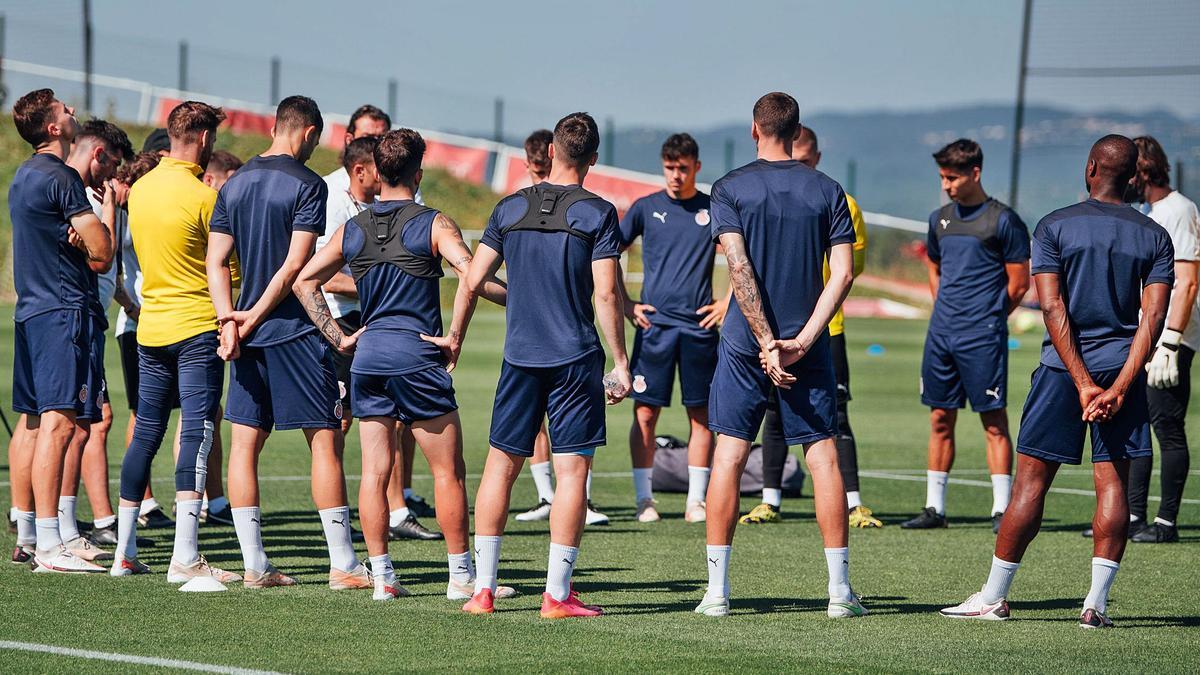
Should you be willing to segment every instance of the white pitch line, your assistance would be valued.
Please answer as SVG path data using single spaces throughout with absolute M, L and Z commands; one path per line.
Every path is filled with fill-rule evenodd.
M 925 476 L 911 475 L 905 475 L 880 471 L 859 470 L 860 476 L 872 478 L 925 483 L 927 480 Z M 1050 487 L 1050 492 L 1083 496 L 1095 496 L 1095 491 L 1070 488 Z M 955 478 L 949 478 L 948 483 L 992 488 L 990 481 Z M 1182 498 L 1180 502 L 1190 504 L 1200 504 L 1200 500 L 1196 499 Z M 1152 501 L 1162 501 L 1160 496 L 1149 496 L 1148 499 Z
M 77 649 L 43 644 L 11 641 L 0 641 L 0 649 L 4 649 L 33 652 L 93 660 L 152 666 L 178 670 L 184 670 L 235 675 L 281 675 L 273 671 L 266 671 L 164 658 L 150 657 Z

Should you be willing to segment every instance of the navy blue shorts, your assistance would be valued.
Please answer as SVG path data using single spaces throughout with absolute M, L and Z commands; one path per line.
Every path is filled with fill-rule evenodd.
M 927 335 L 921 369 L 921 403 L 932 408 L 949 409 L 964 408 L 968 399 L 972 409 L 977 413 L 1006 408 L 1008 358 L 1007 333 L 1003 331 L 966 334 L 944 334 L 931 331 Z
M 397 419 L 405 424 L 437 418 L 458 409 L 450 374 L 439 364 L 425 369 L 400 375 L 351 374 L 351 409 L 355 418 L 374 417 L 389 417 Z
M 757 436 L 769 403 L 778 403 L 783 434 L 787 445 L 799 445 L 833 437 L 836 432 L 836 386 L 833 366 L 827 340 L 818 343 L 819 347 L 786 370 L 797 378 L 790 389 L 776 389 L 762 368 L 757 355 L 751 356 L 735 351 L 723 340 L 720 345 L 708 410 L 710 430 L 747 441 L 753 441 Z
M 711 383 L 716 364 L 719 334 L 714 331 L 704 331 L 671 326 L 652 325 L 649 329 L 638 329 L 635 336 L 631 366 L 633 389 L 631 396 L 637 402 L 652 406 L 664 407 L 670 405 L 676 369 L 678 365 L 683 406 L 694 407 L 707 405 Z
M 548 418 L 548 432 L 553 453 L 580 453 L 606 444 L 605 401 L 603 382 L 604 354 L 600 351 L 595 351 L 573 362 L 553 367 L 537 367 L 517 366 L 504 360 L 497 388 L 491 424 L 490 445 L 508 453 L 529 457 L 533 455 L 533 444 L 544 417 Z
M 102 322 L 93 317 L 88 361 L 87 382 L 88 395 L 81 412 L 78 416 L 78 420 L 97 422 L 102 420 L 102 412 L 104 403 L 108 401 L 105 367 L 105 353 L 106 343 L 105 330 Z
M 231 422 L 264 430 L 319 429 L 340 428 L 342 409 L 331 346 L 314 331 L 279 344 L 263 347 L 241 347 L 239 358 L 232 362 L 225 418 Z
M 91 336 L 91 323 L 86 312 L 75 309 L 60 309 L 39 314 L 24 321 L 15 322 L 13 382 L 13 411 L 37 416 L 49 411 L 72 411 L 79 415 L 89 396 L 88 377 Z
M 1085 434 L 1090 428 L 1093 463 L 1151 456 L 1151 431 L 1144 373 L 1140 374 L 1127 393 L 1122 407 L 1111 421 L 1104 423 L 1086 422 L 1082 420 L 1077 388 L 1067 371 L 1040 365 L 1032 374 L 1031 388 L 1023 410 L 1017 448 L 1019 453 L 1056 463 L 1081 464 Z M 1114 382 L 1120 370 L 1091 373 L 1095 384 L 1106 389 Z

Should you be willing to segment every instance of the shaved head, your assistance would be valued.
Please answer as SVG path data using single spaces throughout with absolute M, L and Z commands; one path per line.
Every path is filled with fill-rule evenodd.
M 1088 157 L 1085 180 L 1089 192 L 1095 196 L 1098 191 L 1122 195 L 1126 193 L 1130 180 L 1136 175 L 1138 155 L 1137 145 L 1127 137 L 1116 134 L 1110 134 L 1098 140 L 1092 147 Z

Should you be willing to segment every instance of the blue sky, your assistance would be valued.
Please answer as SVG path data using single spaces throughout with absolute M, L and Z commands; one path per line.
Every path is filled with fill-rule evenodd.
M 95 4 L 98 71 L 174 85 L 178 39 L 190 41 L 192 89 L 251 99 L 266 99 L 270 56 L 283 60 L 283 93 L 311 93 L 327 110 L 344 112 L 363 99 L 385 104 L 387 77 L 400 82 L 401 107 L 409 124 L 437 128 L 491 128 L 493 98 L 506 98 L 508 123 L 518 126 L 577 108 L 613 118 L 622 125 L 706 126 L 745 119 L 756 97 L 776 88 L 795 94 L 804 111 L 935 108 L 980 102 L 1011 103 L 1015 95 L 1021 11 L 1021 0 L 944 0 L 813 2 L 700 0 L 667 2 L 616 0 L 589 3 L 516 0 L 501 2 L 428 1 L 424 2 L 232 1 L 98 0 Z M 77 62 L 78 0 L 39 0 L 5 10 L 9 17 L 9 57 Z M 1200 113 L 1195 94 L 1182 104 L 1155 88 L 1124 101 L 1109 87 L 1083 87 L 1073 101 L 1154 106 L 1160 100 L 1193 115 Z M 1059 0 L 1053 5 L 1039 5 L 1055 22 L 1069 25 L 1090 6 L 1079 0 Z M 1054 94 L 1053 82 L 1032 87 L 1031 98 Z M 1044 45 L 1056 45 L 1062 36 L 1034 31 Z M 61 14 L 67 28 L 48 27 Z

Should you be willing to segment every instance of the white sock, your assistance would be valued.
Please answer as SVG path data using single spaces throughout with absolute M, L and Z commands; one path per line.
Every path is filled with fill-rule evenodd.
M 137 522 L 140 511 L 138 506 L 118 507 L 118 542 L 115 557 L 119 559 L 131 560 L 137 557 L 137 547 L 136 536 Z
M 849 579 L 848 546 L 839 548 L 825 548 L 824 553 L 827 561 L 828 579 L 828 591 L 830 600 L 836 602 L 851 602 L 853 598 L 853 593 L 850 586 Z
M 219 511 L 223 510 L 229 506 L 229 502 L 226 496 L 223 495 L 207 502 L 207 507 L 209 511 Z
M 232 508 L 232 512 L 245 570 L 253 570 L 257 572 L 265 571 L 268 561 L 261 539 L 261 511 L 259 506 L 249 507 Z
M 710 468 L 701 466 L 694 466 L 688 465 L 688 486 L 687 502 L 692 503 L 705 501 L 710 473 Z
M 58 509 L 59 529 L 60 535 L 64 542 L 72 541 L 80 537 L 76 515 L 76 496 L 60 496 L 58 500 Z
M 720 546 L 706 545 L 708 576 L 708 586 L 706 596 L 728 598 L 730 591 L 728 570 L 731 551 L 731 545 Z
M 10 506 L 9 517 L 10 522 L 16 522 L 19 511 L 16 506 Z
M 989 577 L 982 591 L 983 595 L 983 601 L 989 604 L 993 604 L 1007 598 L 1011 584 L 1019 567 L 1020 562 L 1008 562 L 993 556 Z
M 413 492 L 412 488 L 403 488 L 403 496 L 405 500 L 407 500 L 413 497 Z
M 459 583 L 467 583 L 472 581 L 476 575 L 469 551 L 465 551 L 460 553 L 448 553 L 447 557 L 448 561 L 449 575 L 450 579 Z
M 93 520 L 93 527 L 96 529 L 101 529 L 108 528 L 116 522 L 116 515 L 110 515 L 110 516 Z
M 63 544 L 60 534 L 58 517 L 56 516 L 49 518 L 35 518 L 36 542 L 36 549 L 44 551 L 49 551 Z
M 350 510 L 348 506 L 340 506 L 319 511 L 329 552 L 331 567 L 347 572 L 351 572 L 358 567 L 359 563 L 353 548 L 351 536 L 351 527 Z
M 555 600 L 565 601 L 569 595 L 572 575 L 579 551 L 578 547 L 565 546 L 551 542 L 549 549 L 549 562 L 547 572 L 546 592 L 550 594 Z
M 176 501 L 177 508 L 175 536 L 172 560 L 182 565 L 187 565 L 193 563 L 199 558 L 198 546 L 199 515 L 203 500 L 197 499 Z
M 589 469 L 587 474 L 586 485 L 585 490 L 586 498 L 590 503 L 592 492 L 592 479 L 593 473 L 591 469 Z
M 530 470 L 533 477 L 539 498 L 539 500 L 553 503 L 554 489 L 551 476 L 551 464 L 548 460 L 547 462 L 535 463 L 530 464 Z
M 391 584 L 395 584 L 395 574 L 393 565 L 389 554 L 384 554 L 379 556 L 373 556 L 369 558 L 370 569 L 372 574 L 376 579 L 380 579 L 387 583 Z
M 390 511 L 389 518 L 389 527 L 393 528 L 397 527 L 407 519 L 411 511 L 406 507 L 401 508 Z
M 35 511 L 17 511 L 16 517 L 17 531 L 17 544 L 22 545 L 36 545 Z
M 862 505 L 861 495 L 859 491 L 846 491 L 847 507 L 850 510 Z
M 476 535 L 474 538 L 476 573 L 475 592 L 477 593 L 484 589 L 490 589 L 494 594 L 497 584 L 497 575 L 500 552 L 501 536 L 486 536 Z
M 160 508 L 160 504 L 152 497 L 141 502 L 139 516 L 144 516 L 156 509 Z
M 1165 526 L 1172 527 L 1174 526 L 1174 523 L 1157 516 L 1154 519 L 1154 523 L 1160 524 Z
M 1093 557 L 1091 567 L 1091 586 L 1089 592 L 1084 601 L 1084 609 L 1091 608 L 1102 614 L 1106 614 L 1106 605 L 1110 589 L 1115 579 L 1116 574 L 1119 569 L 1119 563 L 1103 558 Z
M 781 507 L 782 497 L 782 490 L 777 488 L 766 488 L 764 487 L 762 491 L 762 499 L 763 503 L 771 505 L 777 508 Z
M 927 493 L 926 508 L 932 507 L 940 515 L 945 515 L 945 503 L 946 489 L 948 478 L 948 472 L 944 472 L 927 470 Z
M 652 482 L 653 468 L 633 468 L 632 473 L 636 496 L 635 498 L 637 502 L 653 498 Z
M 1010 496 L 1012 481 L 1012 477 L 1008 474 L 991 474 L 991 479 L 993 495 L 993 500 L 991 513 L 994 514 L 1004 513 L 1008 507 Z

